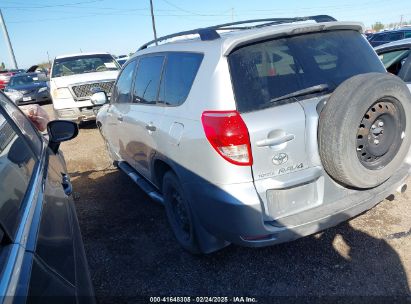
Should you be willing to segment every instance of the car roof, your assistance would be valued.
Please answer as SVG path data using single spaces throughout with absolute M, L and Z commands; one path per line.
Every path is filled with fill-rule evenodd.
M 388 43 L 375 47 L 375 50 L 378 51 L 383 49 L 387 49 L 399 47 L 403 46 L 406 47 L 411 47 L 411 38 L 405 38 L 407 39 L 403 39 L 395 41 Z
M 45 73 L 37 72 L 31 72 L 27 73 L 19 73 L 12 76 L 13 77 L 28 76 L 35 76 L 39 74 L 43 74 Z
M 86 52 L 82 53 L 78 53 L 62 55 L 56 56 L 55 59 L 69 58 L 72 57 L 86 56 L 93 55 L 111 55 L 110 53 L 106 52 Z
M 270 38 L 276 38 L 300 34 L 314 32 L 336 30 L 343 29 L 363 32 L 364 28 L 363 24 L 358 22 L 342 22 L 334 21 L 332 22 L 322 22 L 318 23 L 312 22 L 301 22 L 273 25 L 259 28 L 225 31 L 219 31 L 220 38 L 212 40 L 203 41 L 194 35 L 185 36 L 156 46 L 152 46 L 138 51 L 131 57 L 157 52 L 176 51 L 192 51 L 205 52 L 211 49 L 219 48 L 224 55 L 228 55 L 233 49 L 242 45 Z

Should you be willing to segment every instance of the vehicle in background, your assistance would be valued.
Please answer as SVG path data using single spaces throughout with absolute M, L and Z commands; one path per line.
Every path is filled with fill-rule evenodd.
M 75 123 L 67 121 L 52 121 L 48 123 L 48 141 L 43 137 L 19 108 L 8 99 L 4 93 L 0 92 L 0 218 L 1 259 L 0 292 L 2 303 L 94 303 L 95 301 L 86 258 L 72 195 L 73 190 L 63 156 L 59 150 L 60 142 L 72 139 L 77 135 L 78 129 Z
M 33 103 L 43 103 L 51 101 L 50 93 L 47 76 L 43 73 L 20 73 L 22 74 L 17 74 L 11 77 L 9 82 L 7 86 L 4 91 L 6 95 L 7 95 L 18 105 L 28 104 Z
M 13 75 L 21 73 L 21 71 L 25 72 L 23 71 L 25 70 L 2 70 L 4 71 L 0 71 L 0 90 L 4 90 L 10 80 L 10 79 Z
M 193 253 L 208 253 L 232 243 L 245 246 L 258 247 L 285 242 L 323 230 L 368 210 L 393 193 L 404 191 L 411 166 L 411 95 L 404 81 L 387 73 L 370 44 L 362 37 L 363 24 L 352 22 L 337 22 L 333 17 L 321 15 L 301 18 L 276 18 L 238 22 L 174 34 L 146 43 L 125 64 L 118 78 L 109 105 L 104 92 L 96 92 L 91 99 L 96 104 L 105 104 L 98 114 L 97 123 L 114 163 L 152 198 L 164 204 L 170 226 L 181 246 Z M 178 41 L 155 44 L 178 36 Z M 187 39 L 180 37 L 190 34 L 200 37 Z
M 116 59 L 120 66 L 122 66 L 126 63 L 129 58 L 129 56 L 125 56 L 127 55 L 124 56 Z
M 100 107 L 91 104 L 90 97 L 95 90 L 102 90 L 110 97 L 112 87 L 117 77 L 120 67 L 116 60 L 109 53 L 81 53 L 69 55 L 59 56 L 54 59 L 51 70 L 50 81 L 50 88 L 53 106 L 57 119 L 64 119 L 79 122 L 83 121 L 94 120 L 97 112 Z
M 403 28 L 404 29 L 400 29 L 391 31 L 385 31 L 376 33 L 369 37 L 368 38 L 369 43 L 374 47 L 391 42 L 407 38 L 411 38 L 411 29 Z
M 375 48 L 375 52 L 376 51 L 388 72 L 398 76 L 406 83 L 411 91 L 411 38 L 408 38 L 379 46 Z

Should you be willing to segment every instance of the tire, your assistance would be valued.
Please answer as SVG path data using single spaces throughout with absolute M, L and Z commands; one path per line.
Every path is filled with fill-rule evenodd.
M 369 73 L 355 76 L 345 81 L 333 92 L 320 115 L 318 131 L 319 152 L 324 169 L 332 178 L 346 186 L 363 189 L 375 187 L 381 184 L 394 174 L 401 165 L 409 150 L 411 141 L 411 116 L 411 93 L 403 81 L 394 75 L 378 73 Z
M 177 176 L 172 172 L 170 171 L 165 173 L 163 180 L 163 189 L 164 203 L 168 220 L 174 234 L 177 240 L 183 248 L 193 254 L 201 254 L 200 248 L 199 248 L 194 225 L 193 218 L 189 203 L 186 197 Z

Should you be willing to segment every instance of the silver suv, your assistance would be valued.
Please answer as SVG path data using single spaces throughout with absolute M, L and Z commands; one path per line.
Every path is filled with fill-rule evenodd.
M 339 22 L 327 15 L 298 18 L 254 20 L 221 25 L 170 35 L 143 45 L 122 69 L 113 90 L 110 103 L 103 106 L 97 116 L 97 123 L 114 163 L 126 173 L 153 199 L 163 203 L 173 232 L 181 245 L 192 253 L 208 253 L 233 243 L 245 246 L 258 247 L 289 241 L 328 228 L 363 212 L 397 191 L 404 191 L 411 161 L 408 155 L 410 145 L 411 95 L 405 84 L 398 78 L 387 73 L 376 54 L 361 33 L 363 29 L 361 23 Z M 93 104 L 103 104 L 108 101 L 103 91 L 92 95 Z M 173 41 L 154 46 L 148 46 L 169 39 Z

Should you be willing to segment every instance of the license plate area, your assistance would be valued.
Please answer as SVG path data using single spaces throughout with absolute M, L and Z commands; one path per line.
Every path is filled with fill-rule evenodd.
M 28 101 L 32 100 L 32 97 L 23 97 L 22 101 L 23 100 L 24 101 Z
M 293 215 L 318 206 L 322 203 L 324 177 L 321 177 L 313 182 L 289 188 L 268 190 L 266 193 L 267 195 L 267 201 L 268 215 L 274 220 Z

